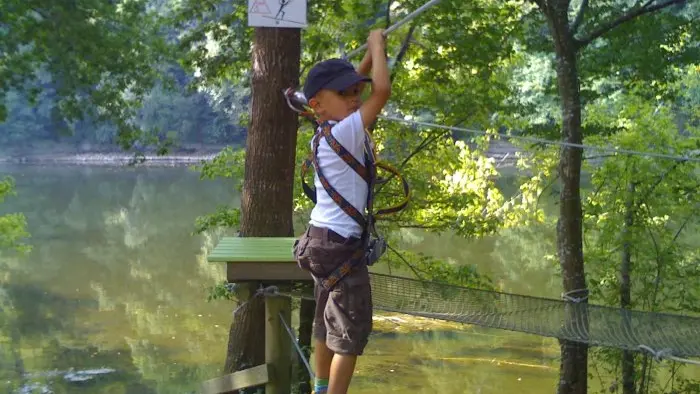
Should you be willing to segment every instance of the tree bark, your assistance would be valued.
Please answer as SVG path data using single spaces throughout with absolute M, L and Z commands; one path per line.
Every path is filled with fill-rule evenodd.
M 635 197 L 634 195 L 636 186 L 634 182 L 629 183 L 625 201 L 623 226 L 622 233 L 622 245 L 620 275 L 620 305 L 622 309 L 622 321 L 623 325 L 628 326 L 631 324 L 627 311 L 631 305 L 631 283 L 630 276 L 632 267 L 631 246 L 629 239 L 629 233 L 634 223 Z M 622 351 L 622 380 L 623 394 L 635 394 L 635 375 L 634 354 L 630 351 Z M 622 327 L 624 329 L 629 329 L 629 327 Z
M 256 28 L 253 46 L 252 63 L 252 82 L 251 123 L 247 134 L 245 171 L 241 203 L 242 216 L 240 230 L 241 236 L 292 236 L 293 187 L 295 150 L 298 125 L 298 115 L 289 109 L 281 91 L 299 83 L 300 51 L 300 30 L 288 28 Z
M 559 174 L 561 181 L 560 214 L 557 226 L 557 246 L 562 276 L 564 292 L 577 295 L 580 299 L 579 305 L 572 306 L 571 310 L 582 312 L 586 326 L 585 309 L 587 290 L 585 276 L 582 241 L 582 208 L 580 192 L 580 178 L 582 159 L 582 149 L 563 146 L 560 153 Z M 546 5 L 544 11 L 548 18 L 555 45 L 558 90 L 561 102 L 562 120 L 562 136 L 564 141 L 576 144 L 582 144 L 580 83 L 577 68 L 577 46 L 570 29 L 568 16 L 569 2 L 565 0 L 550 0 Z M 585 394 L 587 390 L 587 373 L 588 345 L 561 339 L 560 343 L 561 353 L 560 376 L 558 394 Z
M 300 61 L 300 30 L 288 28 L 260 28 L 255 28 L 252 52 L 252 83 L 251 122 L 247 132 L 245 169 L 241 203 L 241 215 L 240 236 L 247 237 L 274 236 L 293 236 L 293 177 L 298 118 L 297 114 L 289 109 L 282 94 L 283 89 L 298 85 Z M 264 363 L 264 339 L 256 340 L 256 333 L 264 332 L 264 303 L 259 296 L 245 306 L 231 326 L 225 371 L 227 373 Z M 261 283 L 246 283 L 250 290 L 258 289 Z
M 264 305 L 264 300 L 260 297 L 251 298 L 255 290 L 255 286 L 251 284 L 243 284 L 239 294 L 242 304 L 236 310 L 230 327 L 227 351 L 224 369 L 224 373 L 227 374 L 240 370 L 250 368 L 260 364 L 264 363 L 264 343 L 264 330 L 260 328 L 264 321 L 265 314 Z

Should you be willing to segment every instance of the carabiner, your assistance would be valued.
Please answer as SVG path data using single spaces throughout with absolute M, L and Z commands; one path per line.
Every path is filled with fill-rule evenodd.
M 303 114 L 307 113 L 309 111 L 304 110 L 303 106 L 307 105 L 307 101 L 303 94 L 303 93 L 296 91 L 292 88 L 288 88 L 283 91 L 284 96 L 287 103 L 289 107 L 293 110 L 298 113 Z M 294 104 L 300 105 L 302 109 L 301 109 Z

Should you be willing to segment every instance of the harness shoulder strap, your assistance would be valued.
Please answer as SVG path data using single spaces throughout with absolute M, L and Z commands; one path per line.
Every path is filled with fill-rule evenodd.
M 328 122 L 324 122 L 321 126 L 321 132 L 329 145 L 339 157 L 363 179 L 369 184 L 371 176 L 366 167 L 361 164 L 333 135 L 331 131 L 332 127 Z M 301 171 L 301 180 L 303 191 L 314 204 L 316 203 L 316 192 L 306 183 L 305 176 L 309 169 L 314 163 L 315 152 L 314 150 L 302 164 Z M 367 140 L 365 137 L 365 148 L 368 149 Z M 365 161 L 367 164 L 367 150 L 365 153 Z M 318 133 L 313 137 L 315 138 L 319 135 Z
M 321 131 L 329 145 L 335 152 L 342 159 L 366 182 L 369 183 L 369 175 L 366 167 L 361 164 L 333 135 L 331 131 L 332 127 L 328 122 L 324 122 L 321 126 L 322 130 Z
M 322 185 L 330 197 L 338 204 L 341 209 L 351 217 L 364 229 L 367 223 L 363 214 L 359 212 L 356 208 L 331 186 L 327 179 L 324 175 L 319 165 L 317 156 L 319 143 L 320 143 L 321 134 L 319 133 L 313 138 L 313 152 L 312 161 L 316 172 Z

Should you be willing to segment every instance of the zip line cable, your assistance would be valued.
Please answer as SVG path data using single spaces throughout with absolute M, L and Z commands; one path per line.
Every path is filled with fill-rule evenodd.
M 409 14 L 401 20 L 392 25 L 383 32 L 384 37 L 385 37 L 406 23 L 412 20 L 421 14 L 428 9 L 440 2 L 442 0 L 430 0 Z M 344 57 L 346 60 L 350 58 L 355 56 L 360 53 L 368 47 L 367 42 L 351 52 L 347 53 Z
M 434 123 L 404 119 L 392 116 L 385 116 L 379 115 L 380 119 L 429 128 L 435 128 L 452 131 L 457 131 L 482 135 L 491 135 L 509 139 L 518 139 L 535 143 L 539 143 L 585 149 L 596 150 L 610 153 L 625 154 L 661 158 L 681 161 L 700 162 L 700 158 L 688 156 L 683 156 L 652 152 L 648 152 L 625 149 L 611 148 L 589 145 L 573 143 L 562 141 L 557 141 L 534 137 L 520 136 L 497 133 L 489 133 L 485 131 L 454 126 L 447 126 Z M 700 154 L 700 150 L 691 151 L 692 156 Z
M 499 133 L 491 133 L 481 130 L 467 128 L 454 126 L 449 126 L 428 122 L 424 122 L 406 119 L 394 116 L 378 115 L 379 119 L 428 128 L 434 128 L 451 131 L 458 131 L 472 134 L 496 136 L 506 139 L 515 139 L 537 143 L 583 149 L 594 150 L 616 154 L 626 154 L 636 156 L 660 158 L 684 162 L 700 162 L 700 157 L 694 157 L 700 155 L 700 149 L 692 150 L 689 154 L 684 156 L 661 153 L 640 151 L 620 148 L 611 148 L 552 140 L 541 138 L 524 136 L 510 135 Z M 297 91 L 290 93 L 286 90 L 284 93 L 288 104 L 293 110 L 300 112 L 291 103 L 292 99 L 302 105 L 307 105 L 307 101 L 302 92 Z

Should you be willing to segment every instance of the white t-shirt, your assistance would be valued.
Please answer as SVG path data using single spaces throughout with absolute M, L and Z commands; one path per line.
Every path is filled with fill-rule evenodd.
M 317 160 L 325 177 L 333 188 L 360 212 L 364 215 L 367 201 L 368 185 L 328 144 L 324 136 L 320 136 Z M 314 226 L 328 228 L 345 237 L 355 236 L 360 237 L 362 230 L 361 226 L 350 216 L 343 211 L 339 206 L 328 194 L 321 183 L 317 173 L 315 172 L 314 180 L 316 191 L 316 204 L 311 213 L 309 223 Z M 333 126 L 331 132 L 340 144 L 357 159 L 360 164 L 365 165 L 364 154 L 365 134 L 361 116 L 358 110 Z M 313 137 L 310 144 L 313 153 Z

